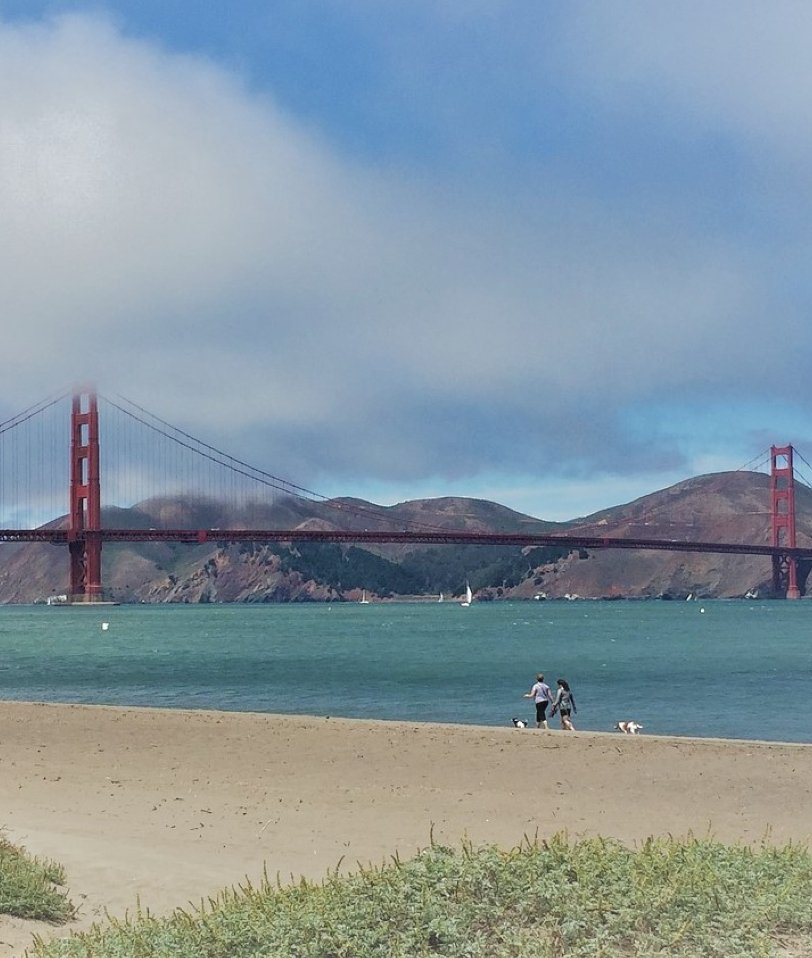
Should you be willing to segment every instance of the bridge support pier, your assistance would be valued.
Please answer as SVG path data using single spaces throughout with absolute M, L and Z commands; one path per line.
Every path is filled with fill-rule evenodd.
M 771 446 L 772 545 L 777 547 L 796 548 L 796 521 L 794 487 L 793 447 L 789 445 L 783 447 Z M 798 573 L 796 557 L 787 555 L 778 555 L 773 557 L 773 587 L 776 595 L 785 594 L 787 599 L 799 599 L 801 594 L 798 585 Z
M 75 390 L 72 402 L 71 425 L 71 452 L 69 527 L 68 533 L 70 562 L 70 601 L 79 602 L 99 601 L 102 595 L 101 574 L 101 537 L 85 534 L 99 531 L 101 524 L 98 405 L 95 391 L 88 388 Z
M 802 595 L 798 584 L 797 565 L 797 560 L 790 556 L 773 556 L 773 588 L 774 594 L 779 596 L 783 595 L 788 599 L 798 599 Z

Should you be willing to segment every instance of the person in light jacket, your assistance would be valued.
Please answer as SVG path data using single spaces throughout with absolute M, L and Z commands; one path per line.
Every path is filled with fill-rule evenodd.
M 552 700 L 552 694 L 550 688 L 544 681 L 544 674 L 538 673 L 534 684 L 528 692 L 523 695 L 527 698 L 533 698 L 535 703 L 537 728 L 546 730 L 548 727 L 546 716 L 546 710 L 549 704 Z

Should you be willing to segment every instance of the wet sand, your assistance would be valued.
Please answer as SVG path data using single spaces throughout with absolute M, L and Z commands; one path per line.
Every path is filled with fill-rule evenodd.
M 261 874 L 319 878 L 343 860 L 344 868 L 409 855 L 434 839 L 455 845 L 462 837 L 509 847 L 534 834 L 543 837 L 565 829 L 572 837 L 600 834 L 635 843 L 651 835 L 695 833 L 733 842 L 812 842 L 812 746 L 589 733 L 367 721 L 256 714 L 13 703 L 0 704 L 0 826 L 14 843 L 66 865 L 71 899 L 79 906 L 79 917 L 70 927 L 82 929 L 108 912 L 117 917 L 134 910 L 137 899 L 153 913 L 164 913 Z M 0 956 L 21 955 L 34 933 L 65 934 L 66 930 L 0 917 Z

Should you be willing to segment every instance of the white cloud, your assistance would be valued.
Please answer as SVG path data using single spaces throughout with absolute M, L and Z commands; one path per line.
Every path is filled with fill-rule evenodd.
M 314 474 L 379 478 L 569 470 L 600 462 L 612 470 L 644 470 L 664 452 L 624 436 L 618 415 L 624 406 L 708 382 L 739 383 L 779 358 L 779 345 L 767 339 L 757 351 L 742 330 L 762 320 L 765 294 L 751 253 L 722 236 L 707 237 L 680 198 L 597 198 L 542 165 L 535 180 L 510 187 L 423 178 L 350 160 L 318 134 L 205 59 L 175 55 L 152 43 L 126 39 L 106 20 L 81 15 L 28 26 L 0 25 L 0 309 L 18 332 L 6 353 L 5 403 L 11 395 L 47 394 L 55 384 L 90 377 L 217 442 L 240 442 L 238 452 L 306 484 Z M 616 27 L 592 74 L 631 84 L 650 76 L 690 102 L 701 94 L 679 83 L 677 49 L 631 16 Z
M 653 4 L 644 0 L 626 0 L 621 4 L 608 4 L 595 0 L 579 4 L 579 17 L 570 19 L 568 42 L 565 47 L 580 76 L 591 83 L 593 93 L 621 108 L 656 103 L 671 122 L 702 123 L 752 138 L 751 147 L 787 151 L 791 157 L 809 146 L 812 105 L 812 67 L 808 53 L 808 39 L 812 30 L 812 7 L 801 0 L 781 0 L 768 4 L 753 0 L 717 0 L 711 4 L 696 0 L 685 0 L 678 4 Z

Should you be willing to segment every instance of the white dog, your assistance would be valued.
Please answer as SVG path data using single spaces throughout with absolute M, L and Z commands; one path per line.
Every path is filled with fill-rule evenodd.
M 615 724 L 614 728 L 625 734 L 636 735 L 643 727 L 643 725 L 634 721 L 620 721 Z

